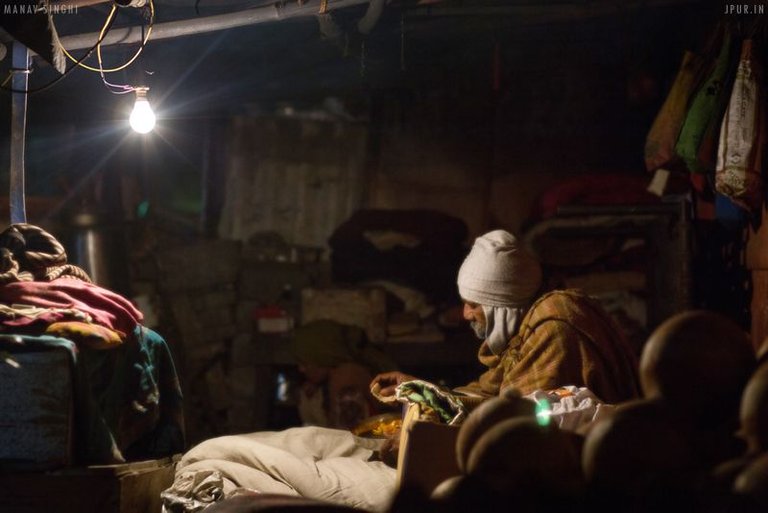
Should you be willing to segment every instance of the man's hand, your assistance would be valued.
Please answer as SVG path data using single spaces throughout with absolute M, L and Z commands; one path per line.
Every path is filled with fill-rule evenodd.
M 389 372 L 378 374 L 371 383 L 371 389 L 378 387 L 377 393 L 382 396 L 385 397 L 393 396 L 395 393 L 395 389 L 400 383 L 413 380 L 419 378 L 396 371 Z

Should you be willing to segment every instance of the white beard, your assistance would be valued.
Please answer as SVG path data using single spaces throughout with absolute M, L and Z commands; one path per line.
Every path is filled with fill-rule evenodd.
M 485 340 L 486 336 L 486 324 L 478 321 L 474 321 L 469 324 L 477 338 L 481 340 Z

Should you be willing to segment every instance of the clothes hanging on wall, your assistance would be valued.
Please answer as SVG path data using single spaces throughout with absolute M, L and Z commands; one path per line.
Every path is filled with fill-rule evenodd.
M 675 152 L 685 163 L 690 172 L 706 172 L 712 170 L 713 158 L 708 154 L 716 150 L 717 134 L 715 128 L 719 128 L 730 93 L 734 69 L 733 36 L 727 28 L 723 35 L 720 49 L 713 68 L 692 98 L 675 147 Z
M 765 140 L 765 117 L 761 100 L 761 71 L 755 53 L 753 40 L 743 40 L 740 60 L 729 102 L 721 124 L 715 180 L 715 189 L 730 198 L 739 206 L 750 212 L 759 210 L 763 195 L 763 183 L 761 178 L 763 147 Z
M 679 70 L 668 95 L 654 121 L 646 140 L 645 149 L 645 163 L 648 171 L 654 171 L 670 164 L 676 159 L 675 146 L 680 130 L 685 119 L 689 101 L 701 81 L 706 70 L 706 59 L 690 51 L 686 51 Z
M 759 211 L 763 201 L 763 173 L 766 136 L 762 71 L 764 37 L 759 37 L 757 24 L 748 31 L 737 23 L 722 23 L 707 44 L 709 48 L 699 58 L 687 52 L 670 91 L 648 134 L 645 149 L 646 167 L 650 172 L 665 166 L 673 171 L 681 168 L 691 173 L 690 181 L 696 204 L 695 215 L 697 219 L 715 218 L 733 227 L 749 220 L 751 215 Z M 675 140 L 673 154 L 668 150 L 671 137 Z M 734 209 L 725 204 L 730 203 L 744 214 L 734 215 Z

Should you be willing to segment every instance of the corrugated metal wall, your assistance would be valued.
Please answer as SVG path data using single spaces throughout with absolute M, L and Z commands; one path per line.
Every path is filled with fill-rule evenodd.
M 365 125 L 345 122 L 287 118 L 235 118 L 232 125 L 231 153 L 229 157 L 226 198 L 222 213 L 219 231 L 221 237 L 243 240 L 260 231 L 276 231 L 291 244 L 321 247 L 326 247 L 328 238 L 336 227 L 361 206 L 364 187 L 364 160 L 367 131 Z

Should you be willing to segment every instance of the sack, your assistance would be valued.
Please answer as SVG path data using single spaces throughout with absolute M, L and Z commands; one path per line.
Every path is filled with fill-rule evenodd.
M 752 40 L 745 40 L 742 45 L 741 56 L 728 106 L 721 124 L 715 179 L 715 189 L 720 193 L 730 198 L 736 204 L 750 212 L 760 208 L 762 198 L 762 182 L 761 173 L 763 141 L 765 137 L 764 116 L 762 111 L 760 93 L 761 89 L 759 64 L 754 55 Z
M 690 172 L 705 172 L 714 169 L 714 156 L 717 145 L 720 122 L 729 98 L 732 79 L 732 36 L 726 31 L 723 37 L 721 48 L 712 71 L 702 83 L 692 99 L 689 109 L 679 135 L 675 149 L 676 154 L 683 159 Z
M 679 69 L 668 95 L 656 117 L 647 136 L 645 146 L 645 163 L 648 171 L 652 171 L 668 165 L 675 159 L 675 144 L 686 116 L 686 111 L 689 101 L 697 86 L 701 81 L 706 70 L 706 60 L 693 52 L 686 51 Z

